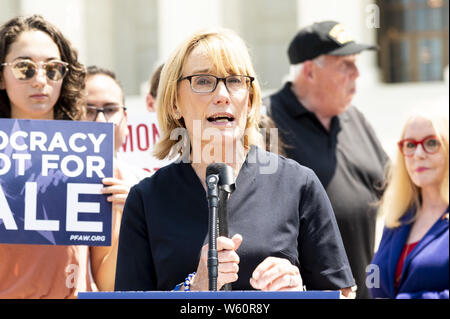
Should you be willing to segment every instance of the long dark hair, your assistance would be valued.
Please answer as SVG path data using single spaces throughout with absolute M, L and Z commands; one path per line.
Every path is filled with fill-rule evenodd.
M 71 44 L 58 29 L 39 15 L 33 15 L 29 17 L 17 17 L 10 20 L 0 27 L 0 65 L 5 62 L 6 55 L 8 54 L 10 47 L 17 39 L 22 32 L 35 30 L 41 31 L 49 35 L 58 47 L 62 61 L 69 63 L 68 72 L 63 80 L 60 95 L 53 109 L 55 119 L 70 120 L 79 120 L 84 118 L 84 108 L 83 106 L 85 98 L 84 94 L 85 80 L 86 75 L 85 68 L 78 60 L 78 54 Z M 0 118 L 11 118 L 11 113 L 10 102 L 6 90 L 0 90 Z M 3 67 L 0 67 L 1 72 Z

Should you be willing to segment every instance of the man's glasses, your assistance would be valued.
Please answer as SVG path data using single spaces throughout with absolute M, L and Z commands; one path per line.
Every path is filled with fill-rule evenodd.
M 87 105 L 87 111 L 86 116 L 88 121 L 94 121 L 98 118 L 97 117 L 100 112 L 104 115 L 106 121 L 109 122 L 114 122 L 115 117 L 120 111 L 122 108 L 125 112 L 126 111 L 126 107 L 118 105 L 111 105 L 103 107 L 97 107 L 93 105 Z
M 412 139 L 404 139 L 398 142 L 398 146 L 403 155 L 409 157 L 413 156 L 415 153 L 418 145 L 421 145 L 425 152 L 429 154 L 433 154 L 437 152 L 440 148 L 441 144 L 437 136 L 428 136 L 423 139 L 419 141 Z
M 179 79 L 179 81 L 185 80 L 189 80 L 192 91 L 198 93 L 209 93 L 214 92 L 217 86 L 219 81 L 223 81 L 227 89 L 230 94 L 234 93 L 249 92 L 252 83 L 255 79 L 254 77 L 243 75 L 233 75 L 222 78 L 217 77 L 213 75 L 205 74 L 199 74 L 197 75 L 192 75 L 184 77 Z
M 42 62 L 36 63 L 32 61 L 26 60 L 19 60 L 14 62 L 6 63 L 1 64 L 1 66 L 11 66 L 12 73 L 17 80 L 26 81 L 31 79 L 38 73 L 38 69 L 41 68 L 45 70 L 45 73 L 48 79 L 52 81 L 59 81 L 63 79 L 66 74 L 68 70 L 68 63 L 60 61 L 56 61 Z

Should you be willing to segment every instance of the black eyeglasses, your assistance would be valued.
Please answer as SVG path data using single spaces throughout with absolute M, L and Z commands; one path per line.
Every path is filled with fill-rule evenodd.
M 236 93 L 247 92 L 250 90 L 252 83 L 255 79 L 254 77 L 243 75 L 231 75 L 223 78 L 217 77 L 213 75 L 207 74 L 197 74 L 183 77 L 178 80 L 180 81 L 185 80 L 189 80 L 192 91 L 198 93 L 209 93 L 214 92 L 217 86 L 219 81 L 223 81 L 229 93 Z
M 437 136 L 428 136 L 423 139 L 419 141 L 412 139 L 404 139 L 398 142 L 398 145 L 400 150 L 404 156 L 410 157 L 414 155 L 416 151 L 418 145 L 420 144 L 425 152 L 429 154 L 433 154 L 437 152 L 440 148 L 441 144 Z
M 65 62 L 59 61 L 40 62 L 36 63 L 32 61 L 28 60 L 17 60 L 17 61 L 6 63 L 1 64 L 1 66 L 11 66 L 11 70 L 14 76 L 17 80 L 26 81 L 32 79 L 38 73 L 38 69 L 41 68 L 45 70 L 45 73 L 48 79 L 54 81 L 59 81 L 63 79 L 67 72 L 69 64 Z
M 87 120 L 91 121 L 95 121 L 97 119 L 99 112 L 103 113 L 106 120 L 107 121 L 112 123 L 115 118 L 115 117 L 120 111 L 122 108 L 125 112 L 126 111 L 126 107 L 125 106 L 115 105 L 110 105 L 103 107 L 97 107 L 93 105 L 87 105 L 87 109 L 86 116 Z

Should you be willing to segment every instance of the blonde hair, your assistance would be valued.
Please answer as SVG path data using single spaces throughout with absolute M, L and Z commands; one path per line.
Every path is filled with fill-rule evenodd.
M 385 216 L 385 225 L 390 228 L 394 228 L 401 225 L 400 220 L 411 206 L 420 207 L 420 188 L 415 185 L 410 178 L 406 168 L 404 157 L 398 149 L 395 159 L 388 171 L 387 186 L 380 203 L 380 213 Z M 416 118 L 421 117 L 430 121 L 441 143 L 441 146 L 446 153 L 445 174 L 440 189 L 441 198 L 449 205 L 449 119 L 447 114 L 416 112 L 408 118 L 402 130 L 401 139 L 403 139 L 405 134 L 406 128 L 411 121 Z M 415 215 L 409 222 L 411 222 L 415 220 Z
M 158 105 L 157 111 L 157 115 L 160 132 L 160 138 L 154 149 L 154 155 L 159 159 L 163 159 L 168 156 L 173 157 L 178 154 L 184 155 L 181 148 L 174 154 L 171 150 L 178 141 L 170 138 L 171 132 L 178 128 L 185 128 L 183 120 L 177 120 L 174 115 L 174 108 L 177 104 L 178 86 L 178 82 L 182 75 L 185 62 L 189 55 L 195 48 L 200 47 L 206 51 L 213 64 L 219 72 L 225 74 L 236 74 L 247 75 L 255 77 L 255 72 L 246 46 L 242 39 L 233 32 L 226 29 L 207 29 L 195 33 L 184 41 L 178 47 L 166 62 L 162 70 L 161 75 L 156 104 Z M 255 79 L 250 90 L 250 94 L 251 110 L 247 119 L 245 136 L 244 137 L 244 147 L 248 149 L 252 145 L 262 146 L 263 144 L 261 135 L 258 126 L 260 116 L 261 98 L 261 91 L 258 81 Z

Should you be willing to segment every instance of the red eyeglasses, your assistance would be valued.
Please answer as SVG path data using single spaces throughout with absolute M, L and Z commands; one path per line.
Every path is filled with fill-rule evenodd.
M 434 136 L 428 136 L 423 139 L 419 141 L 412 139 L 404 139 L 398 142 L 398 146 L 403 155 L 409 157 L 413 156 L 416 150 L 418 145 L 420 144 L 425 152 L 429 154 L 433 154 L 437 152 L 440 148 L 441 144 L 438 137 L 433 135 Z

